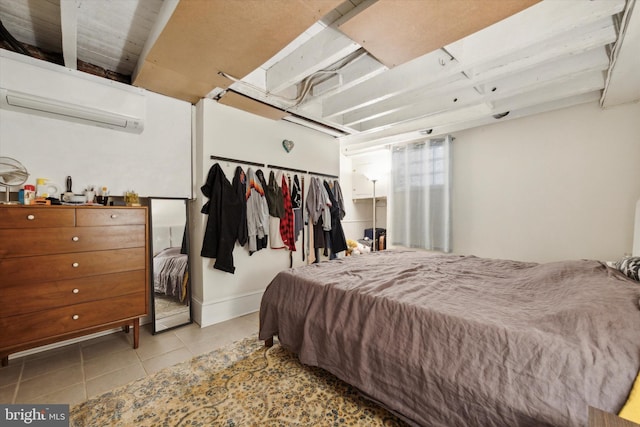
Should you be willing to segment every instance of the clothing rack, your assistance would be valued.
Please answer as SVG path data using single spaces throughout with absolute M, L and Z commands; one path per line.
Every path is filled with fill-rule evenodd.
M 265 166 L 272 169 L 276 169 L 286 171 L 301 173 L 308 173 L 307 171 L 299 169 L 285 167 L 281 166 L 273 165 L 267 165 Z
M 218 156 L 211 155 L 210 158 L 212 160 L 217 160 L 248 165 L 259 167 L 264 167 L 272 169 L 276 169 L 280 170 L 300 173 L 337 179 L 340 177 L 336 175 L 303 170 L 275 165 L 267 164 L 256 162 L 248 161 L 237 159 Z
M 335 175 L 322 173 L 307 171 L 308 174 L 313 175 L 320 176 L 337 179 L 340 177 Z
M 265 165 L 264 163 L 261 163 L 249 161 L 240 160 L 232 158 L 229 158 L 211 155 L 210 158 L 212 160 L 218 160 L 230 162 L 234 163 L 238 163 L 255 166 L 262 167 L 266 166 Z

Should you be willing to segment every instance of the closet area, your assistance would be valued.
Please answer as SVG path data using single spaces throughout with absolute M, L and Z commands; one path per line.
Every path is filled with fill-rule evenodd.
M 200 212 L 208 216 L 201 252 L 201 256 L 215 259 L 213 268 L 235 274 L 233 262 L 233 252 L 236 247 L 246 247 L 250 256 L 263 249 L 286 250 L 289 258 L 289 267 L 293 267 L 293 258 L 296 253 L 304 263 L 318 263 L 324 258 L 335 259 L 339 253 L 346 251 L 347 247 L 341 221 L 345 215 L 345 207 L 338 176 L 277 165 L 211 155 L 213 164 L 201 189 L 202 194 L 209 199 Z M 235 166 L 232 180 L 226 176 L 220 162 L 228 167 Z
M 344 239 L 333 235 L 339 227 L 333 222 L 341 216 L 334 189 L 340 190 L 339 178 L 340 172 L 339 145 L 334 138 L 295 124 L 249 114 L 204 98 L 196 106 L 197 124 L 195 132 L 196 165 L 193 190 L 196 200 L 192 205 L 190 215 L 193 220 L 190 243 L 193 263 L 193 305 L 194 321 L 205 326 L 257 311 L 265 288 L 279 271 L 313 262 L 329 262 L 336 252 L 346 244 Z M 333 218 L 330 209 L 321 209 L 323 201 L 336 200 Z M 311 217 L 311 226 L 305 224 Z

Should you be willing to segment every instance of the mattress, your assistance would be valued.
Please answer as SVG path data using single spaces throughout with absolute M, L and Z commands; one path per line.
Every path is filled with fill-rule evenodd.
M 588 405 L 617 414 L 624 403 L 640 365 L 640 284 L 595 260 L 579 260 L 542 264 L 454 255 L 435 255 L 427 252 L 391 250 L 344 258 L 282 271 L 271 282 L 262 296 L 259 339 L 277 336 L 283 346 L 297 353 L 302 363 L 326 369 L 415 426 L 587 426 Z

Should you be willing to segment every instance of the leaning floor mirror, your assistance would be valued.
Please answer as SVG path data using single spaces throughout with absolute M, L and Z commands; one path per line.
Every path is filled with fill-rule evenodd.
M 188 213 L 187 199 L 162 198 L 150 198 L 149 203 L 151 240 L 152 272 L 151 283 L 153 332 L 154 334 L 192 323 L 189 257 L 188 226 L 189 222 Z

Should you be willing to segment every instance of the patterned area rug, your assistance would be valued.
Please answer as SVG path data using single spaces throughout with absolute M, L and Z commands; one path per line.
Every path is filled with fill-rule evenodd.
M 227 347 L 160 371 L 152 376 L 138 380 L 71 408 L 70 415 L 71 426 L 295 426 L 404 426 L 405 424 L 393 415 L 361 396 L 358 391 L 323 370 L 302 365 L 295 356 L 277 344 L 267 350 L 255 335 Z

